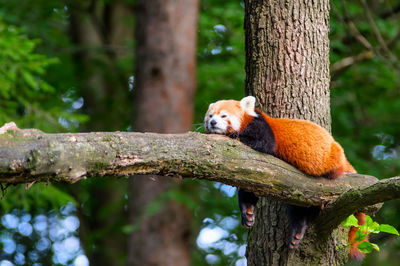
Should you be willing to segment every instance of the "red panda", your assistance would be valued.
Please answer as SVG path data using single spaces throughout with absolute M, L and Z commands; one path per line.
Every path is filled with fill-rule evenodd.
M 223 100 L 210 104 L 204 119 L 204 125 L 207 133 L 223 134 L 234 138 L 238 138 L 241 142 L 258 151 L 270 154 L 289 163 L 308 175 L 321 176 L 332 179 L 338 178 L 345 172 L 355 173 L 356 172 L 346 158 L 343 149 L 325 129 L 311 122 L 303 120 L 283 118 L 272 118 L 255 107 L 255 100 L 254 96 L 247 96 L 240 101 L 230 100 Z M 307 215 L 309 215 L 307 208 L 288 205 L 288 212 L 291 225 L 289 246 L 293 248 L 297 247 L 304 234 L 307 227 Z M 242 216 L 242 224 L 248 228 L 254 225 L 254 207 L 258 199 L 253 193 L 238 189 L 239 206 Z M 355 247 L 360 243 L 356 243 L 351 246 L 349 257 L 359 259 L 365 255 Z M 349 243 L 355 239 L 357 228 L 351 228 L 349 236 Z M 357 217 L 360 225 L 365 223 L 365 213 L 357 213 Z

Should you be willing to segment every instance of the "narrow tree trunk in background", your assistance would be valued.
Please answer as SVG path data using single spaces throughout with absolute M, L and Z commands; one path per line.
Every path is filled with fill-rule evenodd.
M 130 105 L 129 78 L 133 73 L 133 68 L 123 66 L 122 61 L 133 57 L 130 45 L 133 41 L 133 9 L 132 5 L 123 0 L 113 1 L 80 1 L 76 0 L 69 3 L 70 21 L 70 33 L 71 39 L 75 46 L 75 59 L 81 67 L 76 70 L 79 83 L 78 90 L 84 99 L 83 111 L 90 116 L 90 120 L 85 125 L 85 131 L 104 131 L 125 130 L 130 120 Z
M 297 118 L 312 121 L 330 130 L 329 53 L 329 0 L 307 1 L 281 1 L 265 0 L 261 1 L 245 0 L 246 67 L 246 93 L 255 96 L 263 109 L 273 117 L 282 117 Z M 288 222 L 285 204 L 266 198 L 262 198 L 257 205 L 255 226 L 250 230 L 248 241 L 247 253 L 248 265 L 331 265 L 342 264 L 346 257 L 346 249 L 336 250 L 336 245 L 345 244 L 346 239 L 344 230 L 337 230 L 327 239 L 318 239 L 316 228 L 311 223 L 298 249 L 290 250 L 288 246 L 289 238 Z
M 184 132 L 190 129 L 192 125 L 193 109 L 193 99 L 196 76 L 195 70 L 198 0 L 137 0 L 137 6 L 136 29 L 137 39 L 135 85 L 134 127 L 135 131 L 149 131 L 161 133 L 173 133 Z M 155 215 L 146 216 L 149 204 L 174 184 L 162 177 L 151 179 L 144 177 L 130 179 L 130 223 L 138 227 L 130 236 L 128 248 L 128 265 L 172 265 L 177 266 L 190 264 L 191 240 L 191 216 L 185 207 L 174 202 L 164 202 L 159 211 Z
M 133 52 L 129 45 L 133 39 L 133 9 L 131 4 L 124 0 L 108 1 L 95 0 L 91 1 L 72 0 L 68 2 L 71 41 L 74 45 L 74 58 L 80 67 L 76 71 L 78 84 L 77 90 L 84 100 L 82 108 L 83 112 L 89 116 L 90 120 L 81 127 L 81 131 L 103 131 L 126 130 L 131 118 L 131 105 L 129 87 L 129 78 L 133 72 L 133 67 L 121 67 L 123 61 L 133 57 Z M 91 265 L 122 265 L 125 257 L 127 236 L 120 230 L 127 222 L 127 213 L 124 209 L 124 196 L 127 190 L 127 180 L 123 179 L 117 180 L 103 180 L 99 182 L 88 182 L 71 187 L 71 192 L 75 197 L 78 203 L 78 215 L 80 219 L 80 237 Z M 78 193 L 82 189 L 87 193 Z

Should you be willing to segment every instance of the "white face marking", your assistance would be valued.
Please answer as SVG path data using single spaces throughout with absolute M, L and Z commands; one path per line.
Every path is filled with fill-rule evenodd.
M 239 131 L 241 123 L 238 117 L 235 116 L 231 116 L 230 119 L 232 128 L 236 131 Z
M 229 133 L 229 129 L 233 129 L 233 131 L 238 131 L 240 128 L 240 122 L 239 118 L 234 115 L 230 115 L 227 111 L 223 110 L 218 114 L 214 114 L 214 110 L 209 110 L 206 115 L 204 119 L 205 128 L 208 133 L 225 134 Z

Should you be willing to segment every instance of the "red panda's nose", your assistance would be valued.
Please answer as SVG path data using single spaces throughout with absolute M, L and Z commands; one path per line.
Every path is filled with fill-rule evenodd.
M 215 120 L 211 120 L 210 123 L 210 124 L 213 128 L 217 123 Z

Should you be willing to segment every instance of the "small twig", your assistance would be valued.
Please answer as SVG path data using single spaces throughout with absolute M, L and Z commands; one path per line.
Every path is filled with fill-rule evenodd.
M 33 182 L 27 183 L 25 185 L 25 189 L 28 190 L 37 182 L 35 181 L 31 181 Z
M 400 33 L 395 36 L 392 40 L 387 43 L 386 44 L 384 40 L 378 29 L 373 19 L 370 11 L 364 0 L 361 1 L 365 4 L 364 8 L 367 14 L 367 18 L 376 37 L 378 41 L 379 45 L 375 47 L 364 37 L 358 29 L 355 24 L 351 19 L 346 8 L 346 4 L 344 0 L 342 0 L 342 9 L 343 17 L 340 12 L 338 12 L 337 8 L 333 3 L 333 10 L 337 18 L 344 24 L 348 27 L 353 37 L 368 50 L 357 55 L 345 58 L 340 61 L 335 63 L 331 68 L 331 74 L 333 77 L 339 72 L 363 60 L 371 58 L 367 54 L 371 52 L 381 58 L 384 63 L 392 68 L 393 65 L 400 69 L 400 65 L 399 61 L 395 55 L 390 51 L 390 47 L 394 46 L 400 38 Z
M 395 37 L 391 40 L 389 41 L 387 45 L 389 48 L 393 48 L 397 43 L 400 39 L 400 30 Z
M 364 9 L 366 16 L 367 19 L 370 25 L 379 44 L 383 51 L 384 51 L 395 66 L 400 69 L 400 63 L 396 56 L 391 52 L 383 38 L 372 16 L 371 12 L 365 0 L 360 0 Z
M 344 16 L 345 17 L 341 19 L 342 21 L 342 23 L 347 24 L 351 32 L 355 38 L 356 39 L 368 50 L 374 50 L 374 48 L 369 42 L 360 32 L 354 23 L 350 18 L 350 17 L 346 8 L 346 4 L 344 0 L 342 0 L 342 7 Z
M 332 75 L 337 72 L 349 67 L 359 62 L 364 60 L 373 58 L 374 54 L 375 53 L 371 50 L 367 50 L 369 51 L 364 51 L 360 53 L 357 55 L 344 58 L 342 60 L 338 61 L 331 65 L 330 71 Z
M 2 194 L 1 196 L 1 200 L 4 199 L 7 188 L 12 184 L 5 184 L 5 185 L 4 187 L 2 183 L 0 183 L 0 187 Z
M 394 15 L 399 12 L 400 12 L 400 3 L 398 4 L 392 8 L 391 8 L 388 10 L 384 11 L 378 15 L 380 18 L 385 19 L 390 17 Z

